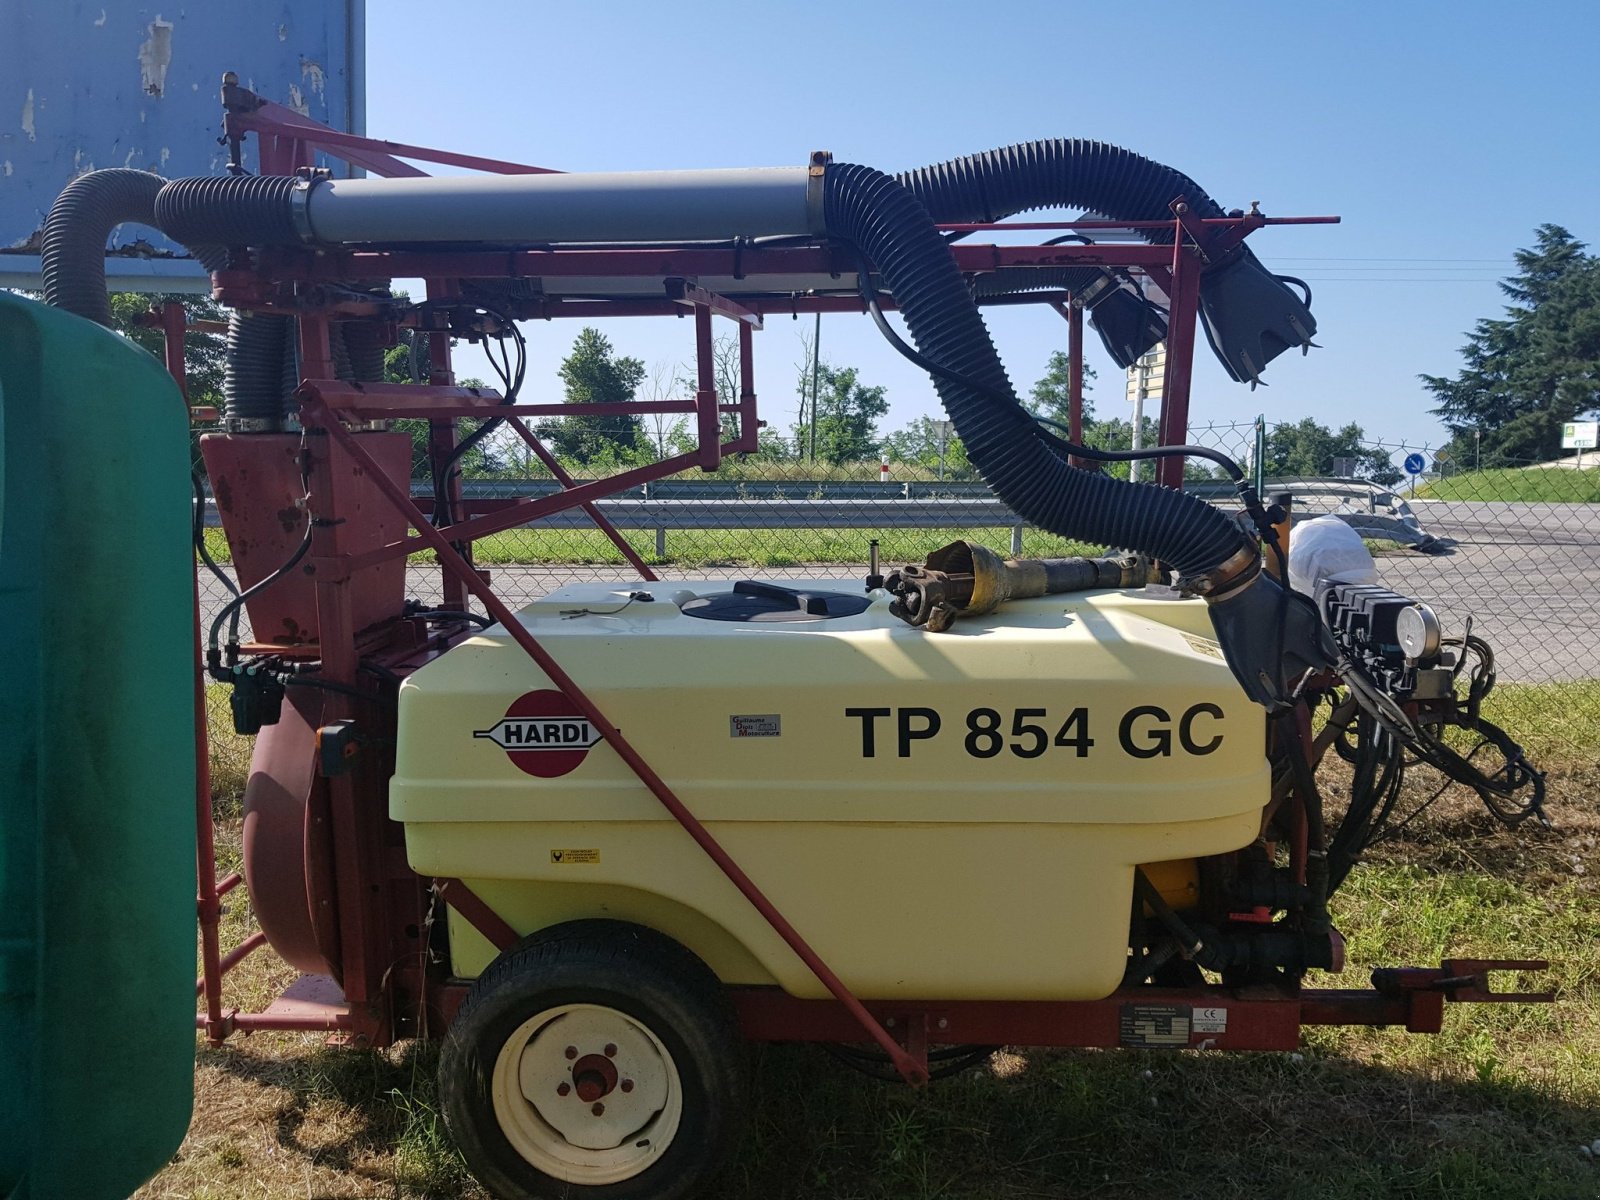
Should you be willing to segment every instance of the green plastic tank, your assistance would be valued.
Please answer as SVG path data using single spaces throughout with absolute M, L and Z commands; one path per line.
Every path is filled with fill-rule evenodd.
M 160 363 L 125 339 L 87 320 L 0 291 L 0 719 L 0 1195 L 15 1200 L 124 1198 L 164 1164 L 180 1144 L 191 1115 L 194 1044 L 195 896 L 192 591 L 187 416 L 181 394 Z

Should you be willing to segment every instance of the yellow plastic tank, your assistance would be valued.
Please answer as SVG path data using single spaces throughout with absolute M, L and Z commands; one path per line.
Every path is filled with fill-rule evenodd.
M 594 583 L 561 589 L 522 610 L 523 620 L 858 996 L 888 999 L 1090 999 L 1110 993 L 1124 972 L 1134 865 L 1232 851 L 1254 840 L 1269 789 L 1262 711 L 1244 697 L 1218 652 L 1202 604 L 1113 591 L 1038 598 L 933 635 L 894 618 L 887 595 L 834 579 L 730 598 L 730 582 L 662 582 L 621 588 Z M 822 986 L 502 629 L 493 627 L 416 673 L 401 688 L 397 771 L 391 789 L 391 814 L 405 825 L 410 864 L 420 873 L 461 878 L 519 932 L 596 915 L 649 924 L 688 945 L 729 984 L 778 984 L 794 996 L 823 997 Z M 451 920 L 454 971 L 475 976 L 494 950 L 456 913 Z

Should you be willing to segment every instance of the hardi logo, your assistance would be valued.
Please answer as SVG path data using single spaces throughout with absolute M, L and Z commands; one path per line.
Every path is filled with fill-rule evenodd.
M 505 750 L 510 761 L 521 770 L 536 777 L 553 778 L 570 773 L 582 763 L 589 749 L 602 740 L 600 733 L 587 718 L 576 713 L 574 703 L 558 690 L 540 690 L 523 694 L 509 706 L 502 720 L 488 729 L 475 731 L 473 737 L 490 740 Z

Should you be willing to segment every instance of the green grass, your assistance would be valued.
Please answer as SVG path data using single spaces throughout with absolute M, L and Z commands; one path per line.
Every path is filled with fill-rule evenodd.
M 1502 468 L 1456 475 L 1432 482 L 1416 494 L 1419 499 L 1478 501 L 1565 502 L 1600 503 L 1600 468 L 1582 470 L 1558 468 Z
M 781 567 L 804 565 L 858 565 L 868 561 L 868 539 L 879 538 L 881 560 L 886 564 L 922 561 L 928 552 L 957 539 L 970 539 L 1009 553 L 1011 528 L 951 528 L 935 529 L 791 529 L 675 530 L 667 532 L 666 555 L 657 555 L 654 531 L 628 531 L 627 542 L 650 564 L 688 568 L 717 565 Z M 599 530 L 539 530 L 518 528 L 479 539 L 475 544 L 475 560 L 486 565 L 621 565 L 627 562 L 618 548 Z M 1099 553 L 1101 549 L 1026 527 L 1023 537 L 1023 555 L 1031 557 L 1059 557 Z M 207 529 L 207 547 L 219 564 L 231 561 L 220 529 Z M 412 555 L 412 562 L 431 562 L 435 557 L 430 550 Z
M 1498 684 L 1483 705 L 1484 716 L 1507 730 L 1541 766 L 1551 761 L 1570 767 L 1600 767 L 1600 680 L 1590 680 L 1543 684 Z

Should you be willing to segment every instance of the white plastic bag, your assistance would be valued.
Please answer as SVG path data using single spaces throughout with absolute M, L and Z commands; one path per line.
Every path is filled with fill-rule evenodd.
M 1293 525 L 1288 567 L 1290 584 L 1296 590 L 1317 600 L 1321 590 L 1332 583 L 1378 583 L 1378 576 L 1374 560 L 1358 533 L 1336 516 L 1321 516 Z

